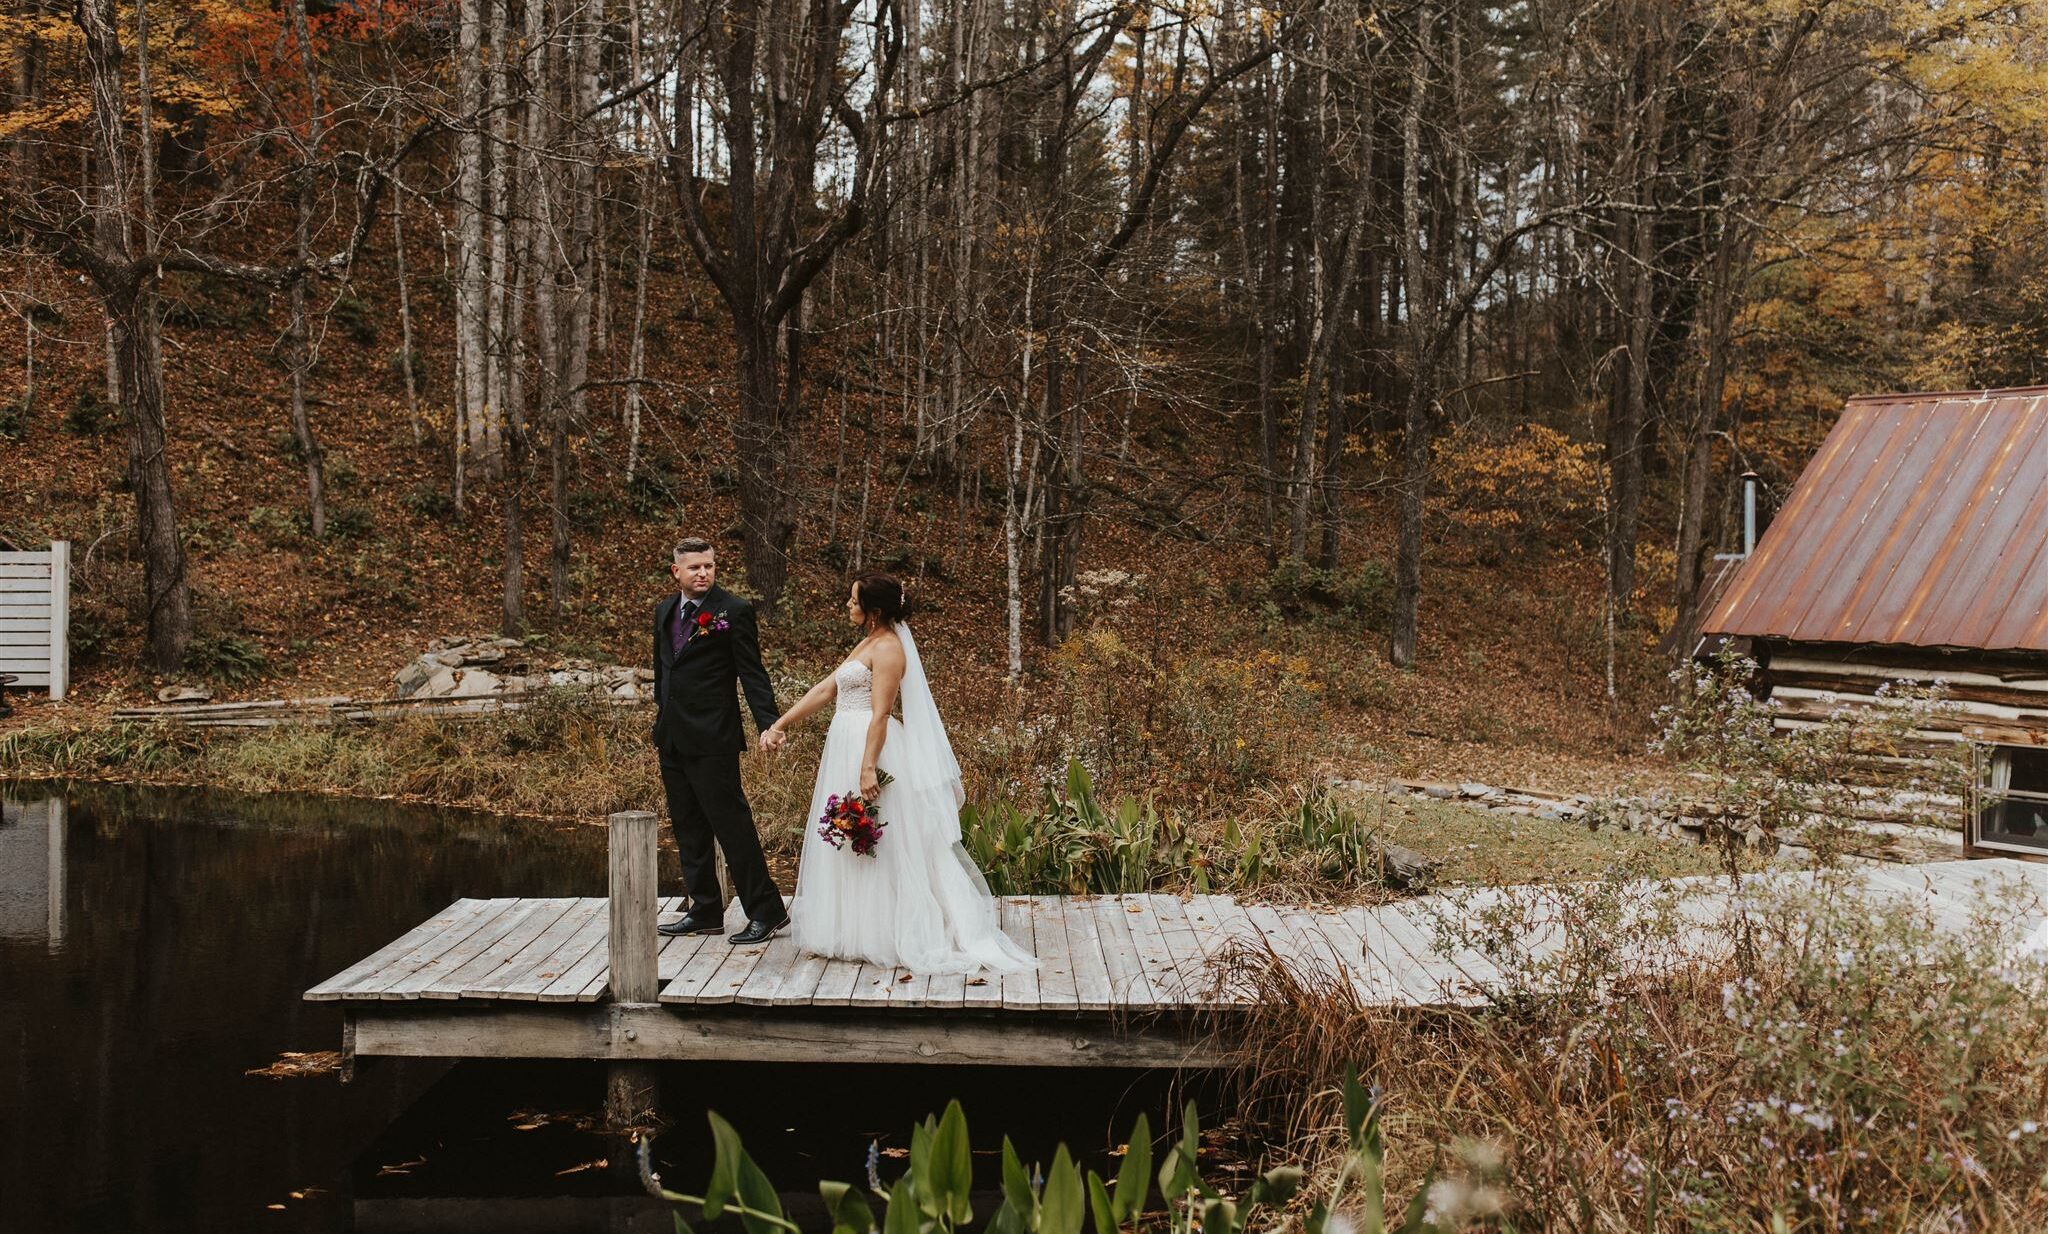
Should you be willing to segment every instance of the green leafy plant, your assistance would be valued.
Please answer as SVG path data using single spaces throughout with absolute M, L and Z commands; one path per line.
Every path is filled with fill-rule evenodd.
M 1172 1234 L 1242 1234 L 1255 1227 L 1277 1230 L 1288 1224 L 1287 1207 L 1301 1189 L 1304 1171 L 1292 1165 L 1263 1173 L 1239 1200 L 1228 1197 L 1202 1178 L 1199 1166 L 1200 1125 L 1195 1106 L 1185 1106 L 1179 1138 L 1166 1150 L 1154 1175 L 1150 1123 L 1139 1115 L 1114 1180 L 1080 1168 L 1064 1144 L 1058 1146 L 1049 1167 L 1027 1169 L 1007 1136 L 1001 1152 L 1001 1203 L 984 1228 L 992 1234 L 1137 1234 L 1150 1204 L 1155 1177 Z M 974 1221 L 970 1141 L 965 1114 L 956 1100 L 938 1118 L 928 1118 L 913 1129 L 907 1172 L 887 1186 L 871 1176 L 875 1197 L 884 1207 L 879 1225 L 865 1195 L 847 1183 L 824 1181 L 818 1185 L 835 1234 L 953 1234 Z M 1385 1220 L 1378 1107 L 1348 1074 L 1344 1105 L 1353 1150 L 1326 1198 L 1316 1204 L 1303 1224 L 1304 1234 L 1326 1234 L 1333 1212 L 1355 1215 L 1360 1234 L 1425 1234 L 1438 1228 L 1425 1221 L 1427 1181 L 1398 1225 Z M 736 1131 L 716 1113 L 709 1113 L 716 1158 L 702 1197 L 664 1189 L 651 1170 L 650 1143 L 642 1140 L 639 1156 L 643 1182 L 651 1193 L 676 1205 L 694 1207 L 705 1221 L 735 1215 L 747 1234 L 797 1233 L 798 1227 L 784 1215 L 775 1188 L 746 1152 Z M 692 1227 L 679 1210 L 672 1215 L 678 1234 L 690 1234 Z
M 271 669 L 267 656 L 257 644 L 250 640 L 234 634 L 222 633 L 195 637 L 188 647 L 185 664 L 189 671 L 212 680 L 231 685 L 247 683 L 267 676 Z

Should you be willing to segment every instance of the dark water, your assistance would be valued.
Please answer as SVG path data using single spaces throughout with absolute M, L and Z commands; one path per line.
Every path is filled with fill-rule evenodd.
M 362 803 L 99 786 L 0 789 L 0 1231 L 519 1231 L 670 1230 L 667 1213 L 634 1195 L 614 1142 L 578 1125 L 601 1101 L 603 1071 L 591 1064 L 366 1062 L 346 1087 L 332 1075 L 283 1079 L 248 1076 L 288 1051 L 334 1050 L 339 1042 L 339 1010 L 299 1000 L 301 990 L 368 953 L 459 896 L 604 894 L 603 830 Z M 676 1125 L 656 1143 L 656 1163 L 669 1185 L 697 1189 L 710 1162 L 704 1110 L 731 1118 L 769 1174 L 795 1201 L 822 1177 L 861 1181 L 870 1144 L 880 1141 L 886 1179 L 914 1120 L 960 1097 L 982 1151 L 1009 1134 L 1026 1155 L 1047 1159 L 1058 1140 L 1100 1163 L 1140 1109 L 1158 1126 L 1175 1098 L 1163 1077 L 1118 1073 L 874 1066 L 850 1057 L 844 1064 L 808 1067 L 684 1063 L 663 1068 L 663 1106 Z

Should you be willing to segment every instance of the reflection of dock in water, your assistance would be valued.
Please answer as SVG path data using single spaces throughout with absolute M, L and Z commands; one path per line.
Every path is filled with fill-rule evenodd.
M 0 801 L 0 937 L 42 939 L 53 951 L 64 945 L 66 898 L 66 811 L 64 799 L 54 796 L 33 802 Z

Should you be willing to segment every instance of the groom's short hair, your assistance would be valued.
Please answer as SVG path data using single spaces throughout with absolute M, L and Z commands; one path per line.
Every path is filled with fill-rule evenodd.
M 687 554 L 704 553 L 714 553 L 715 549 L 711 542 L 703 538 L 695 536 L 685 536 L 675 544 L 673 555 L 679 557 Z

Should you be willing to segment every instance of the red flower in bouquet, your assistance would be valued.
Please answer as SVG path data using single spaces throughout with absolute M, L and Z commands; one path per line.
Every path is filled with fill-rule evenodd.
M 817 830 L 820 838 L 836 849 L 849 847 L 857 855 L 872 857 L 886 823 L 858 793 L 829 796 Z M 879 772 L 878 783 L 885 787 L 893 779 L 885 772 Z

